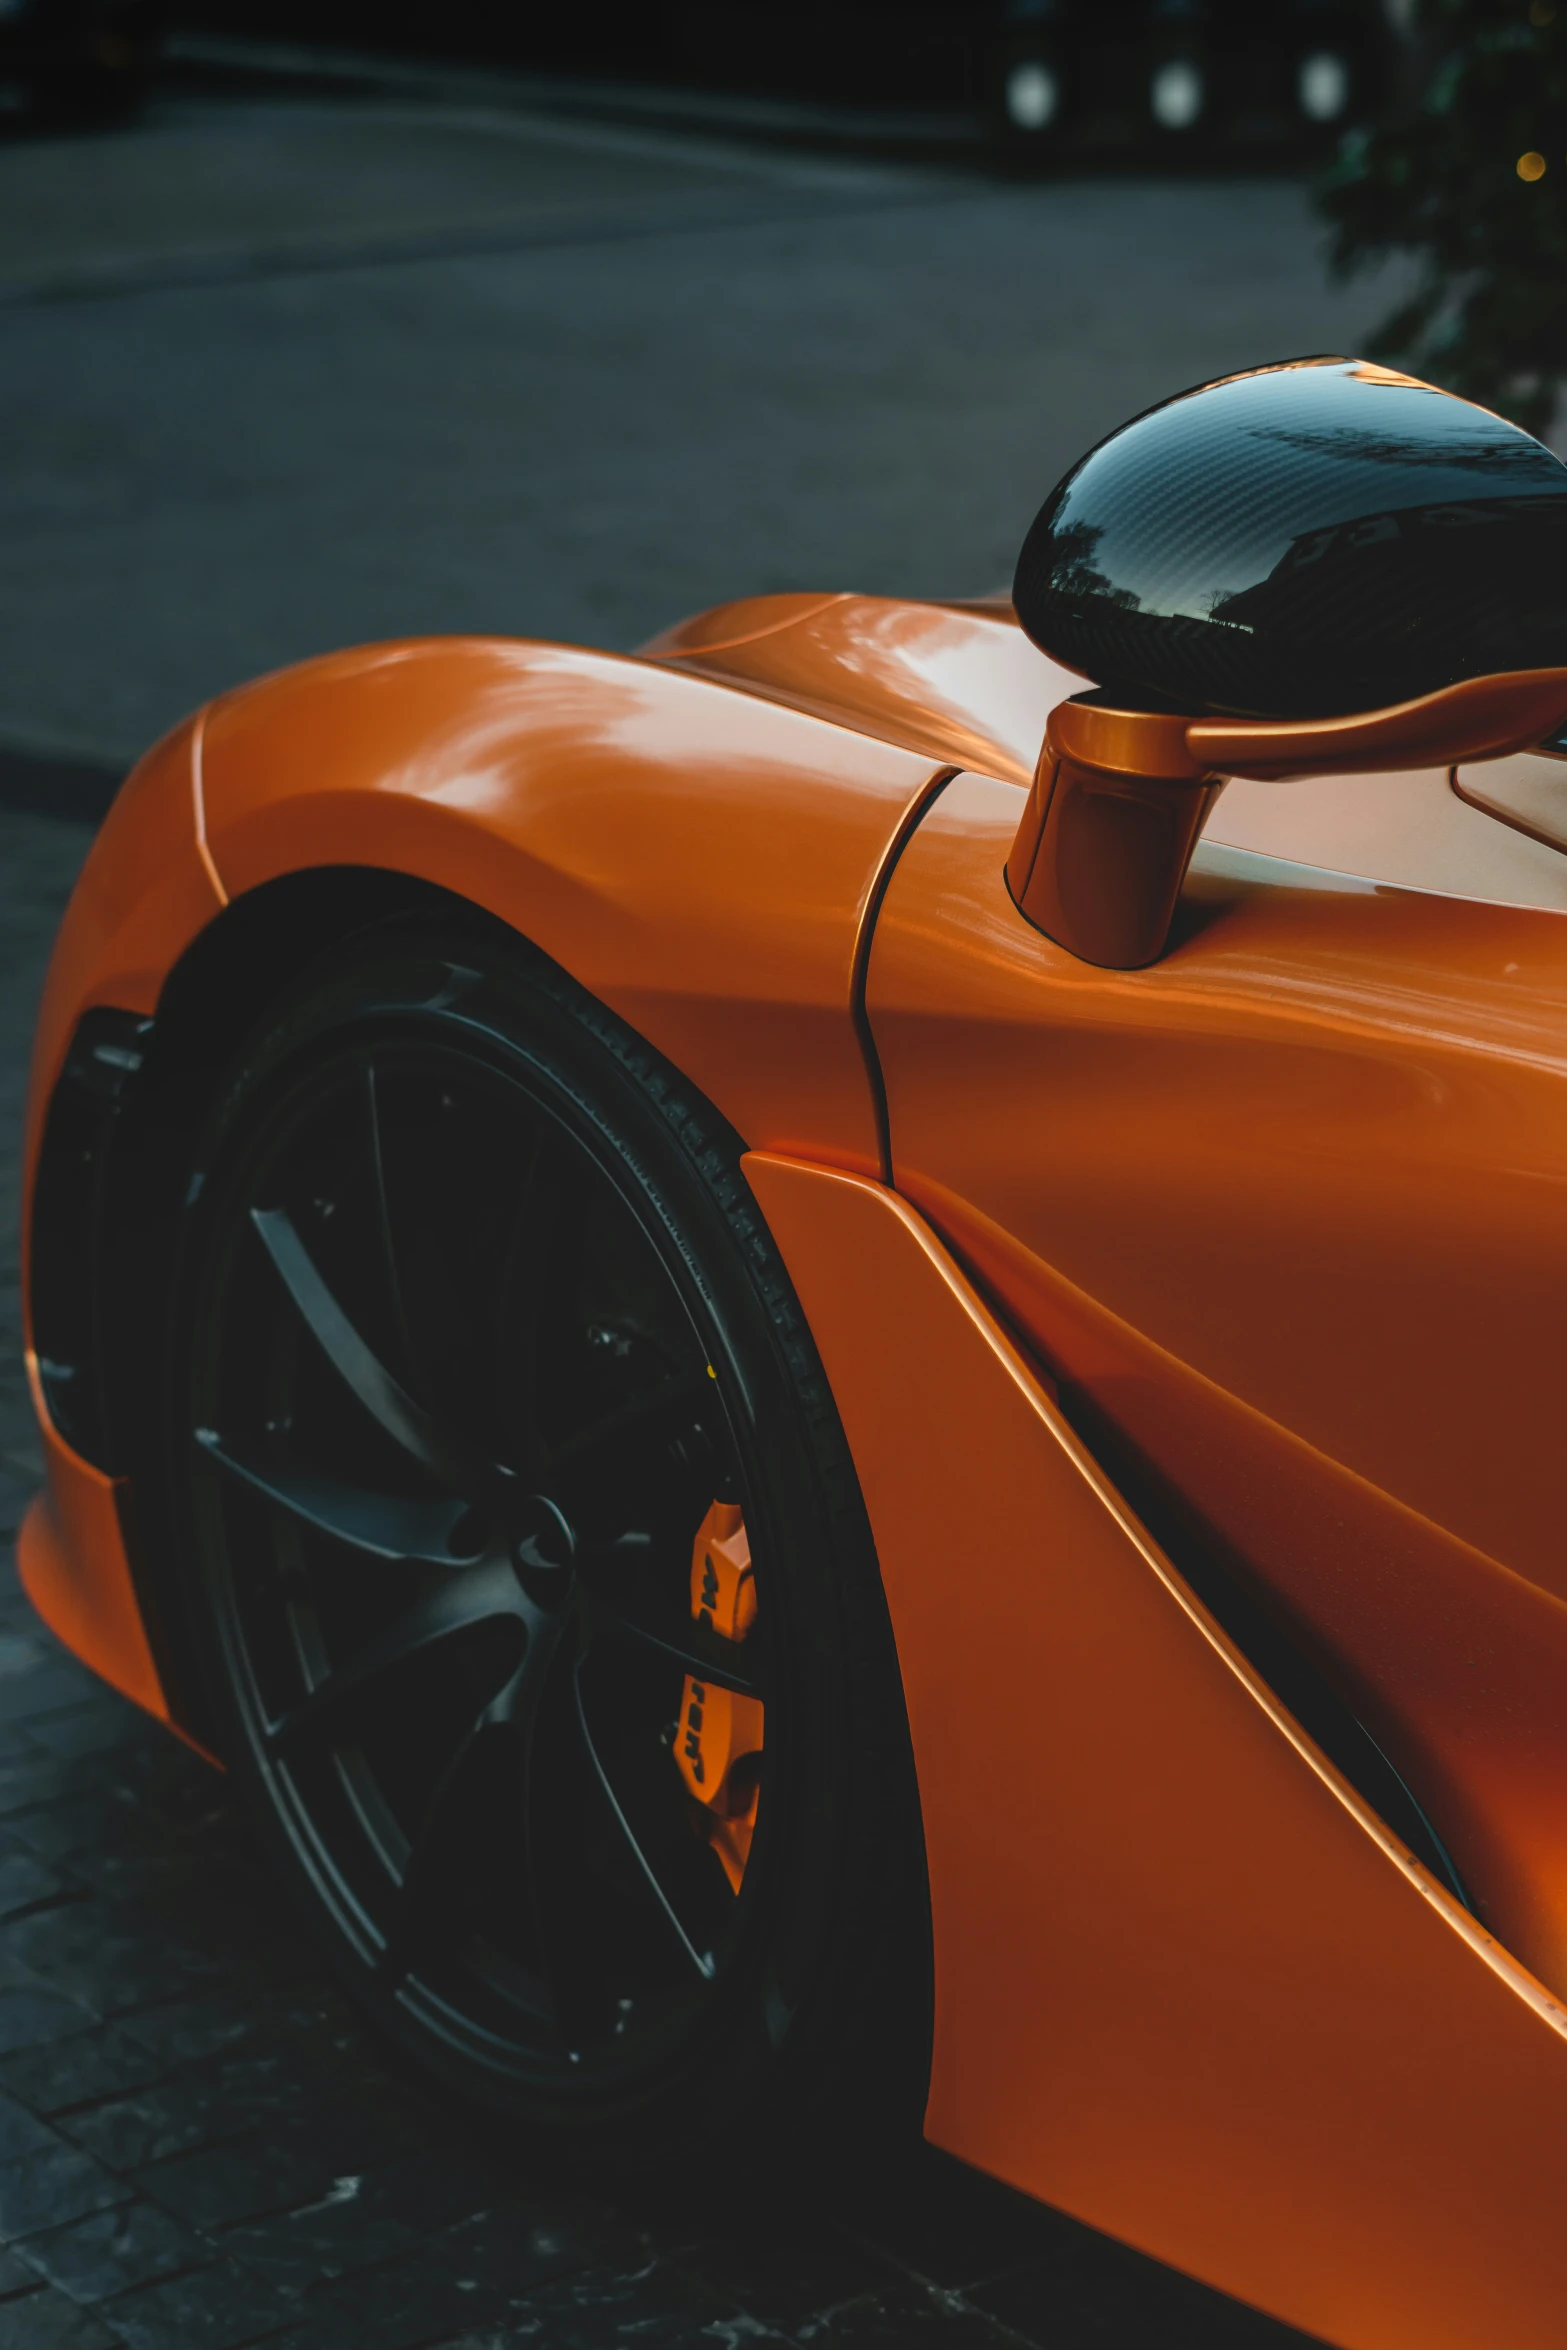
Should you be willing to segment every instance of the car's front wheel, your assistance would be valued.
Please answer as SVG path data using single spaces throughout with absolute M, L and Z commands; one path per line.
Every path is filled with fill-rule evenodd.
M 171 1311 L 165 1415 L 171 1521 L 223 1753 L 354 1995 L 428 2068 L 461 2091 L 585 2147 L 668 2148 L 753 2120 L 817 2120 L 834 2099 L 917 2112 L 926 2050 L 927 1934 L 917 1807 L 890 1629 L 847 1449 L 800 1311 L 738 1168 L 738 1140 L 681 1079 L 549 964 L 503 934 L 461 922 L 403 920 L 362 933 L 316 968 L 237 1054 L 190 1172 Z

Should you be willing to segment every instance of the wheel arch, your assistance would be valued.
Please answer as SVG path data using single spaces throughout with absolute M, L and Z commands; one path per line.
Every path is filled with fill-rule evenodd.
M 108 1380 L 118 1416 L 148 1410 L 142 1368 L 173 1216 L 167 1189 L 211 1073 L 282 981 L 357 922 L 418 905 L 460 904 L 534 944 L 673 1066 L 749 1144 L 874 1173 L 880 1164 L 876 1108 L 854 1015 L 857 960 L 883 866 L 932 781 L 929 758 L 721 684 L 643 661 L 502 640 L 446 638 L 327 656 L 228 694 L 157 744 L 128 779 L 87 860 L 51 963 L 32 1066 L 24 1250 L 52 1102 L 86 1012 L 153 1022 L 160 1085 L 135 1080 L 125 1094 L 151 1144 L 143 1154 L 116 1149 L 111 1226 L 100 1262 L 112 1267 Z M 140 1537 L 131 1514 L 124 1545 L 172 1715 L 199 1737 L 170 1610 L 160 1607 L 156 1532 Z M 52 1485 L 117 1476 L 113 1455 L 72 1454 L 47 1416 Z
M 301 866 L 378 866 L 422 877 L 483 908 L 538 946 L 688 1078 L 748 1142 L 873 1174 L 882 1163 L 875 1102 L 855 1018 L 857 960 L 880 873 L 933 778 L 931 757 L 723 683 L 654 662 L 549 645 L 473 637 L 365 647 L 265 679 L 214 704 L 203 735 L 197 789 L 205 852 L 221 890 L 232 899 Z
M 229 902 L 185 945 L 166 975 L 149 1032 L 149 1052 L 107 1146 L 97 1230 L 88 1237 L 87 1254 L 102 1269 L 98 1375 L 103 1411 L 103 1466 L 120 1481 L 120 1524 L 135 1594 L 172 1720 L 202 1746 L 210 1743 L 195 1672 L 184 1641 L 146 1470 L 153 1445 L 159 1376 L 156 1345 L 149 1346 L 172 1270 L 177 1220 L 215 1083 L 267 1010 L 314 960 L 360 927 L 404 913 L 451 911 L 485 921 L 482 911 L 414 875 L 365 867 L 308 867 L 280 876 Z
M 838 1461 L 822 1473 L 822 1440 L 837 1428 L 836 1412 L 810 1336 L 753 1195 L 740 1172 L 740 1140 L 685 1078 L 552 958 L 469 902 L 406 875 L 361 869 L 320 869 L 286 876 L 234 903 L 188 946 L 170 973 L 160 1001 L 156 1035 L 149 1033 L 140 1116 L 161 1137 L 169 1163 L 161 1204 L 174 1243 L 168 1257 L 170 1309 L 162 1316 L 173 1343 L 162 1345 L 161 1409 L 153 1411 L 146 1434 L 170 1473 L 147 1478 L 149 1507 L 158 1509 L 158 1531 L 170 1537 L 160 1559 L 171 1632 L 189 1635 L 184 1662 L 194 1669 L 180 1689 L 182 1725 L 230 1761 L 243 1785 L 254 1744 L 222 1699 L 228 1681 L 204 1603 L 208 1563 L 202 1519 L 181 1510 L 182 1463 L 201 1460 L 189 1432 L 260 1424 L 246 1414 L 246 1400 L 265 1416 L 282 1409 L 292 1427 L 293 1401 L 275 1392 L 270 1371 L 261 1372 L 263 1393 L 248 1389 L 234 1412 L 231 1388 L 209 1391 L 198 1384 L 216 1345 L 240 1363 L 245 1376 L 276 1361 L 265 1335 L 269 1309 L 295 1314 L 270 1271 L 257 1258 L 249 1218 L 266 1225 L 273 1199 L 289 1203 L 278 1212 L 315 1232 L 314 1212 L 348 1206 L 331 1230 L 339 1235 L 355 1223 L 354 1200 L 363 1206 L 365 1192 L 339 1189 L 330 1135 L 322 1158 L 314 1127 L 304 1164 L 282 1174 L 267 1135 L 297 1135 L 290 1084 L 317 1105 L 324 1075 L 349 1105 L 354 1136 L 367 1060 L 381 1077 L 381 1042 L 390 1056 L 416 1054 L 432 1039 L 466 1064 L 481 1059 L 486 1038 L 498 1038 L 524 1073 L 553 1071 L 563 1130 L 580 1108 L 582 1129 L 603 1146 L 588 1153 L 631 1170 L 628 1197 L 641 1181 L 654 1212 L 648 1221 L 669 1220 L 671 1260 L 678 1266 L 717 1269 L 702 1272 L 694 1287 L 715 1302 L 710 1336 L 696 1314 L 686 1339 L 698 1348 L 686 1369 L 702 1400 L 724 1393 L 729 1380 L 747 1413 L 769 1433 L 744 1460 L 778 1459 L 778 1433 L 792 1427 L 799 1457 L 781 1448 L 793 1470 L 774 1491 L 791 1497 L 787 1508 L 751 1514 L 751 1495 L 725 1473 L 722 1489 L 744 1497 L 748 1524 L 768 1526 L 780 1545 L 768 1559 L 784 1556 L 779 1526 L 792 1528 L 791 1554 L 809 1562 L 822 1584 L 809 1611 L 779 1617 L 802 1626 L 810 1655 L 844 1653 L 823 1642 L 821 1627 L 851 1585 L 860 1594 L 853 1620 L 885 1643 L 886 1690 L 901 1709 L 900 1688 L 875 1558 L 850 1458 L 838 1437 Z M 901 1745 L 893 1759 L 890 1732 L 897 1712 L 863 1750 L 912 1807 L 908 1866 L 891 1867 L 880 1842 L 867 1846 L 844 1876 L 881 1935 L 887 1928 L 888 1904 L 865 1901 L 863 1887 L 885 1869 L 911 1899 L 905 1934 L 888 1940 L 888 1958 L 923 1951 L 929 1936 L 916 1789 Z M 912 1967 L 909 1999 L 892 1997 L 884 1964 L 865 1975 L 863 2018 L 843 2046 L 855 2050 L 872 2028 L 909 2067 L 908 2095 L 922 2102 L 928 2063 L 928 1966 Z M 864 1791 L 864 1777 L 837 1770 L 830 1709 L 797 1707 L 796 1748 L 817 1758 L 818 1810 L 824 1819 L 842 1817 L 839 1787 L 846 1774 Z M 369 1148 L 385 1231 L 400 1229 L 394 1202 L 402 1200 L 401 1240 L 416 1245 L 427 1230 L 481 1228 L 432 1210 L 430 1193 L 403 1190 L 382 1174 L 382 1143 Z M 475 1311 L 464 1335 L 478 1329 L 511 1246 L 498 1239 L 494 1245 L 461 1248 L 446 1262 L 453 1288 Z M 393 1167 L 449 1104 L 444 1087 L 461 1094 L 464 1081 L 454 1062 L 415 1111 L 372 1111 L 371 1132 L 404 1138 L 388 1144 L 385 1163 Z M 441 1394 L 440 1346 L 422 1356 L 412 1338 L 418 1315 L 397 1307 L 408 1367 L 398 1372 L 422 1398 Z M 778 1979 L 769 1974 L 760 1986 L 760 2002 L 743 2038 L 745 2051 L 777 2054 L 782 2044 Z M 511 1159 L 500 1145 L 490 1157 L 491 1128 L 482 1123 L 468 1132 L 480 1147 L 440 1153 L 446 1166 L 529 1168 L 538 1150 Z M 728 1345 L 733 1330 L 744 1325 L 747 1308 L 769 1332 L 767 1358 L 778 1376 L 760 1375 L 756 1350 Z M 575 1316 L 597 1316 L 604 1302 L 600 1288 L 572 1284 Z M 814 1373 L 814 1384 L 787 1409 L 774 1409 L 804 1360 Z M 212 1286 L 213 1251 L 219 1264 L 245 1263 L 248 1286 Z M 387 1060 L 385 1093 L 377 1083 L 372 1097 L 385 1104 L 408 1073 L 408 1062 Z M 151 1247 L 129 1251 L 145 1269 L 145 1287 L 164 1287 Z M 501 1232 L 510 1227 L 517 1191 L 509 1180 L 490 1193 L 503 1202 Z M 700 1445 L 686 1466 L 710 1492 L 713 1472 Z M 384 1265 L 396 1297 L 401 1246 L 388 1238 Z M 792 2043 L 826 2028 L 817 2022 L 795 2023 L 792 2007 L 787 2019 Z M 838 1579 L 836 1566 L 860 1555 L 869 1573 Z M 197 1716 L 190 1711 L 190 1696 L 215 1686 L 219 1694 Z M 126 1377 L 128 1405 L 151 1383 Z M 354 1387 L 354 1373 L 322 1338 L 340 1373 Z M 262 1746 L 272 1744 L 266 1722 L 278 1709 L 269 1701 L 263 1715 Z M 492 1447 L 512 1459 L 506 1436 L 491 1431 Z M 520 1195 L 533 1206 L 539 1196 L 528 1173 Z M 445 1477 L 441 1461 L 415 1452 L 432 1474 Z M 638 1267 L 632 1269 L 634 1312 L 641 1314 Z M 280 962 L 286 965 L 286 993 L 274 996 Z M 137 1343 L 138 1316 L 126 1318 L 125 1337 Z M 193 1153 L 180 1149 L 180 1136 L 195 1126 Z M 203 1190 L 182 1179 L 191 1168 L 204 1175 Z M 751 1366 L 735 1375 L 712 1367 L 727 1362 Z M 848 1539 L 842 1550 L 832 1529 L 841 1520 Z M 496 1318 L 503 1333 L 514 1320 L 508 1308 Z M 464 1387 L 445 1397 L 461 1411 Z M 504 1547 L 496 1564 L 510 1587 Z M 795 1973 L 786 1962 L 780 1980 L 795 1985 Z M 842 2067 L 834 2062 L 822 2076 L 836 2080 Z M 491 1485 L 481 1476 L 476 1490 L 488 1497 Z M 461 1418 L 452 1415 L 440 1424 L 456 1430 Z M 363 1153 L 348 1153 L 363 1175 Z M 319 1459 L 307 1440 L 301 1458 Z M 334 1194 L 331 1205 L 316 1196 L 325 1189 Z M 466 1450 L 453 1442 L 448 1460 Z M 857 1672 L 845 1685 L 859 1692 Z M 683 1555 L 671 1563 L 686 1574 Z
M 227 901 L 183 944 L 164 976 L 151 1017 L 145 1065 L 128 1089 L 106 1142 L 104 1176 L 84 1257 L 100 1270 L 101 1299 L 96 1335 L 104 1430 L 92 1465 L 117 1481 L 119 1523 L 135 1596 L 172 1721 L 205 1748 L 212 1743 L 172 1586 L 172 1570 L 147 1469 L 158 1441 L 156 1418 L 160 1378 L 154 1334 L 173 1269 L 178 1220 L 216 1088 L 245 1040 L 312 964 L 359 931 L 401 916 L 441 916 L 491 934 L 506 933 L 580 986 L 581 980 L 529 936 L 473 898 L 404 867 L 346 864 L 298 866 L 276 874 Z M 639 1044 L 659 1045 L 633 1029 Z

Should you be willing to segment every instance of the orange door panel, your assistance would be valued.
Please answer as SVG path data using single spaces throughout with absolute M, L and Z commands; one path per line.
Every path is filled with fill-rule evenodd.
M 745 1167 L 809 1316 L 840 1409 L 878 1546 L 909 1709 L 930 1874 L 936 1977 L 935 2047 L 927 2132 L 938 2145 L 1348 2350 L 1559 2350 L 1567 2301 L 1567 2239 L 1558 2210 L 1567 2163 L 1567 2016 L 1404 1852 L 1292 1726 L 1142 1531 L 929 1229 L 894 1193 L 851 1176 L 752 1157 Z
M 1495 1930 L 1550 1982 L 1567 1987 L 1567 1543 L 1567 1448 L 1560 1443 L 1561 1331 L 1567 1323 L 1567 926 L 1554 913 L 1373 888 L 1322 874 L 1311 888 L 1194 883 L 1173 950 L 1151 970 L 1111 974 L 1077 962 L 1017 916 L 1001 873 L 1022 800 L 1016 787 L 965 776 L 950 785 L 903 855 L 885 901 L 871 961 L 868 1006 L 887 1087 L 896 1182 L 960 1248 L 1065 1383 L 1081 1420 L 1119 1440 L 1223 1561 L 1257 1578 L 1334 1674 L 1428 1807 Z

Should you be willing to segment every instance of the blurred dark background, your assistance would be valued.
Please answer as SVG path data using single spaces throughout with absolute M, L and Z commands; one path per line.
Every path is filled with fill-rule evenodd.
M 58 100 L 128 97 L 144 82 L 161 32 L 325 46 L 498 67 L 784 95 L 868 107 L 923 107 L 968 115 L 975 131 L 1012 160 L 1045 160 L 1090 148 L 1202 149 L 1232 141 L 1291 154 L 1381 110 L 1399 78 L 1398 0 L 1094 0 L 594 0 L 501 8 L 482 0 L 387 0 L 110 0 L 0 0 L 0 55 L 39 72 Z
M 1101 112 L 1148 114 L 1151 128 L 1189 126 L 1160 120 L 1149 108 L 1149 86 L 1163 64 L 1191 61 L 1208 83 L 1191 118 L 1273 109 L 1313 127 L 1354 114 L 1379 96 L 1387 78 L 1393 22 L 1380 0 L 936 0 L 610 0 L 577 9 L 552 4 L 501 9 L 468 0 L 437 10 L 406 0 L 379 9 L 351 0 L 269 7 L 264 0 L 212 0 L 176 11 L 179 21 L 240 33 L 355 43 L 514 63 L 687 76 L 722 85 L 877 100 L 1006 105 L 1008 75 L 1031 68 L 1013 91 L 1018 129 L 1032 130 Z M 1040 88 L 1040 66 L 1056 79 L 1054 106 Z
M 234 679 L 340 642 L 470 628 L 632 646 L 681 613 L 729 595 L 827 584 L 918 595 L 981 592 L 1007 579 L 1029 517 L 1064 467 L 1122 418 L 1205 376 L 1309 349 L 1361 349 L 1407 275 L 1334 285 L 1308 190 L 1355 130 L 1395 116 L 1410 48 L 1381 0 L 518 0 L 0 0 L 0 311 L 0 744 L 120 757 Z

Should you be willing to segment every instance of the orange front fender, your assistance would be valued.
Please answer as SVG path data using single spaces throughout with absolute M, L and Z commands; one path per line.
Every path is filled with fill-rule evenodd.
M 94 844 L 62 927 L 46 984 L 33 1058 L 24 1195 L 30 1201 L 47 1105 L 81 1014 L 101 1003 L 154 1015 L 171 971 L 228 904 L 266 883 L 321 866 L 375 867 L 427 880 L 488 911 L 534 941 L 671 1059 L 751 1141 L 858 1169 L 880 1166 L 877 1108 L 855 1025 L 854 998 L 865 919 L 885 862 L 932 780 L 930 758 L 648 663 L 548 646 L 489 640 L 435 640 L 335 654 L 236 691 L 178 728 L 137 765 Z M 161 1715 L 168 1706 L 144 1639 L 109 1481 L 45 1428 L 51 1502 L 30 1521 L 29 1580 L 41 1613 L 110 1680 Z
M 303 866 L 368 865 L 416 874 L 495 914 L 542 948 L 676 1064 L 750 1141 L 873 1172 L 880 1163 L 875 1108 L 852 1015 L 856 950 L 879 871 L 933 773 L 930 758 L 643 660 L 483 638 L 380 645 L 326 658 L 243 689 L 213 706 L 204 735 L 201 792 L 207 847 L 231 899 Z

